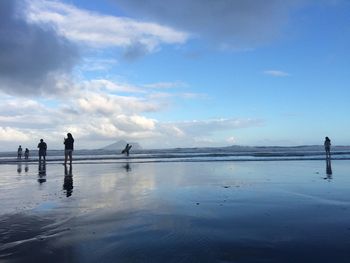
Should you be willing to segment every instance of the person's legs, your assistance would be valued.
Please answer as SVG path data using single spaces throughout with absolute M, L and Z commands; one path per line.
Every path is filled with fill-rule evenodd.
M 65 151 L 65 156 L 64 163 L 66 166 L 68 154 L 66 149 Z
M 70 165 L 71 163 L 72 165 L 72 151 L 70 149 L 69 154 Z

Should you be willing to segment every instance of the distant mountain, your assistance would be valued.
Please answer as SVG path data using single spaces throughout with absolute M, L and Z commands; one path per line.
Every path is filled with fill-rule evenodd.
M 128 144 L 132 145 L 131 151 L 133 150 L 137 150 L 142 149 L 141 145 L 139 143 L 135 142 L 128 142 L 124 140 L 120 140 L 120 141 L 113 143 L 102 148 L 103 150 L 107 150 L 120 151 L 124 149 L 127 143 L 130 143 Z

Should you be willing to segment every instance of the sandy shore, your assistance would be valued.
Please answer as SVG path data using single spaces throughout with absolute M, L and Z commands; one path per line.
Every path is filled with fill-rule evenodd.
M 326 161 L 278 161 L 274 162 L 232 162 L 190 163 L 73 164 L 72 169 L 66 168 L 61 164 L 48 163 L 44 169 L 35 163 L 16 165 L 1 165 L 0 174 L 0 262 L 194 262 L 349 262 L 350 254 L 350 161 L 332 161 L 332 175 L 326 173 Z

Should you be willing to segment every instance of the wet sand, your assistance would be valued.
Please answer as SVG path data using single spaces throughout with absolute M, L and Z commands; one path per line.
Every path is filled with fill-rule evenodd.
M 332 161 L 332 175 L 325 161 L 287 161 L 261 162 L 134 163 L 73 164 L 71 171 L 61 164 L 47 163 L 45 170 L 34 163 L 17 165 L 1 165 L 0 174 L 0 262 L 206 262 L 350 262 L 350 161 Z

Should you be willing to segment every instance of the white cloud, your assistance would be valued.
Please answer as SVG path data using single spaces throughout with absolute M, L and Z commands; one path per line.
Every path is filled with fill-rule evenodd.
M 93 57 L 90 57 L 83 59 L 82 64 L 79 69 L 82 71 L 90 72 L 95 71 L 99 71 L 106 72 L 112 68 L 114 66 L 118 64 L 118 60 L 114 59 L 106 58 Z
M 95 92 L 89 92 L 85 90 L 70 100 L 64 100 L 64 105 L 57 101 L 55 107 L 30 100 L 26 101 L 14 99 L 9 99 L 0 110 L 0 121 L 4 124 L 0 134 L 0 142 L 9 142 L 11 148 L 10 141 L 20 144 L 29 144 L 34 148 L 40 138 L 44 138 L 52 149 L 62 148 L 62 139 L 68 131 L 76 137 L 77 148 L 98 148 L 117 140 L 124 139 L 140 142 L 145 147 L 157 148 L 174 147 L 205 146 L 205 143 L 212 145 L 216 144 L 215 134 L 222 132 L 232 131 L 236 129 L 256 127 L 262 124 L 262 120 L 252 119 L 217 119 L 197 121 L 167 122 L 162 122 L 144 115 L 150 107 L 155 110 L 161 110 L 158 104 L 150 101 Z
M 236 138 L 231 136 L 232 137 L 228 137 L 226 140 L 227 143 L 232 144 L 236 143 Z
M 174 97 L 174 94 L 165 92 L 154 92 L 156 93 L 151 93 L 147 95 L 148 98 L 154 100 L 164 99 L 168 99 Z
M 147 141 L 143 141 L 145 145 L 152 147 L 155 145 L 160 148 L 173 147 L 190 147 L 213 146 L 224 145 L 228 143 L 232 144 L 232 141 L 218 141 L 216 134 L 224 132 L 233 132 L 238 129 L 247 128 L 253 128 L 260 127 L 263 123 L 263 121 L 258 119 L 245 119 L 233 118 L 231 119 L 214 119 L 197 121 L 199 120 L 175 122 L 157 122 L 155 133 L 153 133 L 151 137 L 147 138 Z
M 176 126 L 190 135 L 203 134 L 207 135 L 212 134 L 218 131 L 229 130 L 239 129 L 244 128 L 260 126 L 262 125 L 263 121 L 259 119 L 241 119 L 237 118 L 227 119 L 222 118 L 220 119 L 198 120 L 187 121 L 176 123 Z
M 2 131 L 3 137 L 0 136 L 0 141 L 5 143 L 10 134 L 14 134 L 13 142 L 35 148 L 39 139 L 44 138 L 48 143 L 50 149 L 60 149 L 62 145 L 62 139 L 67 132 L 71 132 L 76 139 L 76 148 L 98 148 L 117 140 L 122 139 L 140 142 L 144 147 L 158 148 L 173 147 L 204 146 L 205 142 L 215 145 L 215 134 L 224 131 L 228 131 L 241 128 L 255 127 L 261 125 L 261 121 L 253 119 L 217 119 L 197 121 L 163 122 L 147 116 L 150 112 L 161 112 L 168 104 L 169 96 L 157 96 L 153 97 L 143 92 L 143 88 L 127 83 L 121 85 L 112 81 L 103 79 L 98 79 L 74 84 L 69 98 L 58 98 L 51 100 L 21 99 L 11 96 L 0 96 L 0 120 L 3 126 Z M 171 95 L 183 99 L 182 94 L 172 90 Z M 9 142 L 2 147 L 13 147 Z M 126 92 L 134 94 L 121 95 Z
M 96 114 L 109 115 L 125 113 L 137 113 L 152 112 L 160 110 L 160 105 L 156 103 L 142 98 L 121 96 L 99 93 L 95 92 L 85 92 L 77 100 L 77 104 L 78 108 L 84 112 L 91 114 Z
M 28 141 L 29 139 L 29 138 L 28 134 L 25 133 L 16 129 L 9 127 L 0 127 L 0 135 L 1 141 L 9 142 L 18 141 Z
M 119 122 L 124 121 L 125 123 L 130 125 L 130 123 L 134 124 L 137 128 L 141 128 L 143 130 L 154 130 L 155 128 L 156 122 L 154 119 L 150 119 L 142 116 L 136 115 L 129 116 L 121 115 L 123 116 L 118 116 L 117 118 Z
M 145 84 L 144 87 L 156 89 L 168 89 L 172 88 L 187 87 L 188 85 L 186 83 L 182 82 L 156 82 L 158 83 Z
M 142 93 L 146 92 L 138 87 L 125 83 L 118 83 L 105 79 L 95 79 L 88 81 L 84 81 L 81 86 L 82 89 L 106 91 L 111 92 L 117 92 L 136 93 Z
M 265 70 L 263 73 L 267 75 L 273 76 L 276 77 L 285 77 L 290 76 L 290 74 L 286 72 L 279 70 Z
M 162 44 L 183 44 L 188 40 L 189 34 L 164 26 L 155 23 L 143 22 L 129 18 L 104 15 L 98 13 L 80 9 L 70 5 L 54 1 L 38 0 L 36 1 L 27 1 L 29 6 L 28 21 L 32 23 L 41 24 L 53 24 L 56 28 L 58 33 L 73 41 L 85 44 L 92 47 L 109 47 L 113 46 L 126 48 L 126 56 L 133 56 L 139 52 L 141 53 L 153 51 Z
M 208 98 L 208 95 L 203 93 L 197 93 L 188 92 L 184 93 L 180 93 L 179 96 L 186 99 L 195 99 L 199 98 L 200 99 L 204 99 Z

